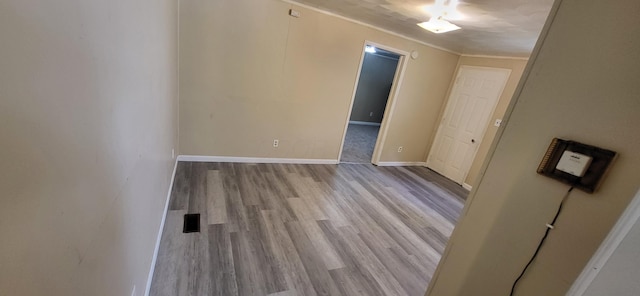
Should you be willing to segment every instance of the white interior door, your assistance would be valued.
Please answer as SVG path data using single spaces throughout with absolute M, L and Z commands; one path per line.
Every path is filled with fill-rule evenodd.
M 435 171 L 460 184 L 464 181 L 489 123 L 490 118 L 501 95 L 511 70 L 507 69 L 461 66 L 450 94 L 444 114 L 427 161 L 427 166 Z

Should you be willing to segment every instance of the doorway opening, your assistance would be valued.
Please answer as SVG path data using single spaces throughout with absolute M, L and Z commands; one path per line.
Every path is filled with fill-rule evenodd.
M 396 89 L 394 85 L 398 84 L 404 55 L 395 50 L 367 42 L 364 48 L 356 85 L 339 157 L 340 163 L 377 163 L 376 150 L 380 150 L 382 143 L 380 135 L 384 135 L 385 127 L 384 123 L 389 112 L 388 110 Z

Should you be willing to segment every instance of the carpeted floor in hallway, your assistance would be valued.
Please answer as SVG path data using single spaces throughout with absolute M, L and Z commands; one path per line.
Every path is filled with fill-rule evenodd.
M 349 124 L 348 127 L 345 141 L 342 154 L 340 161 L 342 162 L 357 163 L 370 163 L 380 127 L 378 126 L 361 125 L 355 124 Z

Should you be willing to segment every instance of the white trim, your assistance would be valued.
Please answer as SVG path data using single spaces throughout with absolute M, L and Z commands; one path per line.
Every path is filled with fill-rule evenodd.
M 369 24 L 353 19 L 343 16 L 311 6 L 294 1 L 290 0 L 281 0 L 281 1 L 302 7 L 316 12 L 331 16 L 360 25 L 370 28 L 392 35 L 430 47 L 436 49 L 451 53 L 458 55 L 461 55 L 461 53 L 423 41 L 401 34 L 391 31 Z
M 156 243 L 152 259 L 147 281 L 144 295 L 149 296 L 152 281 L 158 254 L 163 231 L 168 210 L 170 199 L 171 194 L 176 173 L 178 161 L 178 159 L 174 159 L 174 166 L 170 183 L 168 190 L 163 213 L 156 241 Z
M 371 42 L 372 41 L 365 41 L 365 45 L 373 45 L 382 49 L 393 52 L 400 55 L 400 59 L 397 65 L 396 71 L 385 109 L 379 132 L 374 149 L 372 159 L 372 163 L 377 165 L 379 163 L 387 136 L 389 125 L 392 119 L 401 87 L 403 82 L 405 71 L 407 67 L 407 58 L 411 53 L 404 51 Z
M 470 191 L 472 190 L 472 186 L 470 184 L 463 182 L 462 185 L 463 188 Z
M 391 52 L 400 56 L 410 56 L 410 52 L 409 52 L 395 48 L 385 45 L 368 40 L 365 40 L 365 48 L 366 46 L 366 45 L 373 46 L 377 48 L 383 49 L 383 50 Z
M 349 120 L 351 115 L 352 109 L 355 102 L 355 98 L 360 78 L 362 67 L 364 62 L 364 58 L 366 53 L 365 50 L 367 45 L 366 41 L 362 51 L 360 60 L 357 72 L 355 79 L 354 87 L 352 92 L 352 96 L 349 107 L 347 111 L 347 116 L 345 122 L 343 133 L 342 140 L 337 158 L 339 162 L 344 148 L 344 143 L 345 143 L 348 126 L 350 122 Z
M 179 78 L 181 66 L 180 59 L 180 23 L 180 8 L 181 4 L 179 0 L 176 3 L 177 16 L 176 17 L 177 26 L 176 31 L 176 57 L 176 73 L 176 77 L 175 102 L 175 137 L 173 138 L 173 142 L 172 147 L 175 151 L 175 156 L 179 155 L 180 123 L 180 107 L 181 103 L 180 94 L 180 80 Z
M 465 57 L 482 58 L 501 59 L 506 59 L 523 60 L 528 61 L 529 59 L 529 57 L 525 57 L 507 56 L 500 56 L 486 55 L 466 54 L 461 54 L 461 57 Z
M 569 296 L 578 296 L 583 295 L 603 267 L 623 240 L 640 217 L 640 190 L 636 195 L 619 219 L 593 256 L 587 264 L 566 295 Z
M 378 161 L 377 166 L 421 166 L 425 167 L 427 163 L 423 162 L 379 162 Z
M 374 148 L 371 163 L 376 164 L 380 161 L 381 153 L 385 141 L 389 123 L 392 116 L 395 105 L 397 95 L 402 84 L 402 80 L 406 69 L 408 52 L 370 41 L 365 39 L 362 49 L 361 57 L 359 66 L 355 81 L 350 104 L 345 121 L 342 140 L 337 158 L 340 161 L 346 138 L 347 130 L 352 109 L 355 102 L 355 98 L 363 65 L 366 52 L 365 50 L 367 46 L 373 46 L 400 55 L 396 68 L 391 89 L 388 96 L 383 117 Z
M 246 163 L 276 163 L 299 164 L 336 164 L 339 162 L 334 159 L 309 159 L 287 158 L 268 158 L 246 157 L 213 156 L 187 155 L 178 155 L 178 161 L 208 162 L 223 162 Z
M 380 123 L 373 122 L 359 121 L 350 121 L 347 123 L 357 125 L 375 126 L 379 126 L 382 124 Z

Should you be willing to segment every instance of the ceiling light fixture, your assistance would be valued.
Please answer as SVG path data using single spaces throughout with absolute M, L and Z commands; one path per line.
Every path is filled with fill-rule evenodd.
M 420 27 L 437 34 L 448 32 L 460 29 L 460 27 L 447 21 L 447 19 L 459 19 L 463 16 L 458 12 L 456 8 L 460 0 L 436 0 L 435 4 L 424 8 L 431 16 L 430 20 L 427 22 L 423 22 L 418 24 Z
M 444 33 L 456 30 L 461 29 L 460 27 L 445 20 L 441 18 L 443 17 L 440 17 L 436 18 L 432 18 L 427 22 L 422 22 L 417 25 L 429 31 L 437 34 Z

